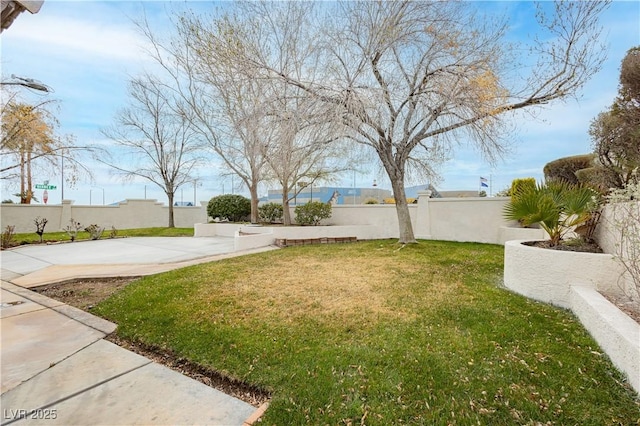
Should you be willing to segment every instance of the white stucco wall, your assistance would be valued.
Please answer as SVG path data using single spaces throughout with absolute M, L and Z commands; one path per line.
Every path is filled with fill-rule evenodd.
M 54 206 L 38 205 L 2 204 L 0 207 L 1 218 L 0 225 L 0 231 L 4 231 L 7 226 L 14 226 L 17 233 L 35 232 L 35 228 L 34 221 L 37 217 L 46 218 L 48 222 L 45 228 L 45 232 L 58 231 L 61 222 L 62 212 L 62 207 L 59 205 Z
M 439 239 L 457 241 L 471 241 L 500 244 L 504 242 L 500 226 L 510 225 L 502 217 L 502 209 L 509 198 L 468 198 L 430 199 L 423 194 L 419 199 L 418 203 L 409 205 L 409 210 L 416 237 L 426 239 Z M 46 217 L 49 221 L 46 231 L 56 231 L 64 229 L 72 218 L 85 226 L 96 224 L 109 229 L 112 225 L 117 229 L 152 227 L 163 227 L 168 225 L 168 206 L 153 200 L 131 199 L 114 206 L 98 206 L 74 205 L 73 201 L 65 200 L 62 205 L 43 206 L 39 205 L 20 205 L 4 204 L 1 209 L 3 226 L 14 225 L 18 233 L 34 231 L 33 221 L 37 216 Z M 375 232 L 367 231 L 371 238 L 397 238 L 399 235 L 396 205 L 333 205 L 332 217 L 324 221 L 323 225 L 342 226 L 373 226 L 379 228 Z M 206 202 L 197 207 L 174 207 L 174 219 L 177 227 L 192 227 L 199 223 L 207 223 Z M 196 236 L 203 236 L 202 232 L 210 231 L 196 231 Z M 221 236 L 223 231 L 221 227 L 216 233 Z
M 416 229 L 416 236 L 421 237 L 440 240 L 463 241 L 470 241 L 495 244 L 500 243 L 500 226 L 509 226 L 510 222 L 504 219 L 502 212 L 509 199 L 501 197 L 493 198 L 480 197 L 427 199 L 420 197 L 418 204 L 418 213 L 419 217 Z
M 623 271 L 622 266 L 611 254 L 580 253 L 565 251 L 542 249 L 521 244 L 520 240 L 506 242 L 504 260 L 504 283 L 506 287 L 518 293 L 531 298 L 565 308 L 570 308 L 570 286 L 577 284 L 604 291 L 619 292 L 617 280 Z
M 604 206 L 599 224 L 596 230 L 594 237 L 605 252 L 613 254 L 618 257 L 622 257 L 628 262 L 640 253 L 640 247 L 629 247 L 622 243 L 622 231 L 627 232 L 639 232 L 638 228 L 632 229 L 627 228 L 621 229 L 614 224 L 620 220 L 619 216 L 625 212 L 635 208 L 638 212 L 636 217 L 640 217 L 640 201 L 636 202 L 624 203 L 623 209 L 618 206 L 609 204 Z M 640 303 L 640 291 L 629 272 L 624 270 L 622 274 L 618 279 L 617 287 L 628 296 Z
M 397 214 L 395 205 L 339 205 L 333 206 L 332 213 L 332 217 L 326 220 L 326 224 L 343 226 L 350 225 L 371 225 L 380 227 L 385 236 L 380 238 L 399 238 L 399 231 Z M 413 204 L 409 206 L 410 217 L 415 225 L 418 208 L 417 205 Z
M 583 325 L 606 353 L 617 368 L 627 375 L 629 382 L 636 392 L 640 393 L 640 325 L 621 311 L 598 292 L 592 288 L 580 286 L 571 286 L 570 301 L 571 308 Z
M 169 207 L 154 200 L 144 200 L 127 200 L 114 206 L 96 206 L 76 205 L 70 200 L 65 200 L 59 205 L 36 205 L 2 204 L 0 208 L 2 228 L 11 225 L 15 226 L 15 232 L 20 233 L 35 232 L 34 219 L 38 216 L 48 218 L 48 223 L 44 231 L 50 232 L 61 231 L 68 225 L 71 218 L 85 226 L 95 224 L 109 229 L 112 225 L 117 229 L 125 229 L 151 227 L 166 227 L 168 223 Z M 206 222 L 206 203 L 199 207 L 174 207 L 174 219 L 176 227 L 193 227 L 195 223 Z

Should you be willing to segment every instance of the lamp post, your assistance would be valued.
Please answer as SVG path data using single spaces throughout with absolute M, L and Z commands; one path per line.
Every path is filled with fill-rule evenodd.
M 61 157 L 61 204 L 64 199 L 64 151 Z
M 47 93 L 52 93 L 53 91 L 51 88 L 40 82 L 36 80 L 30 78 L 26 78 L 13 75 L 11 75 L 11 78 L 18 81 L 10 81 L 0 82 L 0 85 L 16 85 L 26 87 L 34 90 L 41 91 Z

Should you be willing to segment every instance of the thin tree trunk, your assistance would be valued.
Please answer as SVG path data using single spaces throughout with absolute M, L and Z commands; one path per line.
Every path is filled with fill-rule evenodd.
M 27 153 L 26 165 L 27 167 L 26 175 L 27 179 L 27 184 L 25 200 L 25 204 L 30 204 L 33 196 L 32 176 L 31 167 L 31 162 L 32 152 L 30 149 Z
M 20 192 L 19 197 L 20 195 L 20 204 L 26 204 L 26 181 L 25 158 L 25 154 L 23 149 L 21 149 L 20 156 Z
M 169 191 L 170 192 L 167 192 L 169 208 L 169 217 L 168 226 L 169 228 L 173 228 L 175 227 L 174 218 L 174 193 Z
M 251 224 L 255 224 L 259 223 L 259 216 L 258 205 L 259 201 L 258 196 L 258 187 L 257 182 L 252 182 L 252 184 L 249 189 L 250 189 L 251 207 Z
M 416 243 L 408 206 L 405 193 L 404 181 L 400 179 L 396 180 L 392 180 L 392 187 L 396 204 L 396 208 L 399 228 L 399 243 L 406 244 Z
M 292 225 L 291 215 L 289 206 L 288 191 L 285 189 L 283 189 L 282 203 L 283 205 L 283 225 L 288 226 Z

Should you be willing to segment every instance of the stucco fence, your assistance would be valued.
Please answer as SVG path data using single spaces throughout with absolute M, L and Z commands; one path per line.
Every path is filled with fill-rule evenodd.
M 110 230 L 112 226 L 118 229 L 127 229 L 153 227 L 168 227 L 169 207 L 152 199 L 130 199 L 114 205 L 102 206 L 75 205 L 72 200 L 64 200 L 62 204 L 56 205 L 38 205 L 4 204 L 0 207 L 2 230 L 9 226 L 15 226 L 15 233 L 24 233 L 35 232 L 34 218 L 39 217 L 49 220 L 44 231 L 51 232 L 64 230 L 71 220 L 78 222 L 84 227 L 95 224 Z M 202 206 L 190 207 L 180 207 L 174 206 L 174 220 L 177 227 L 193 227 L 195 223 L 202 223 L 207 221 L 206 202 L 201 202 Z
M 418 203 L 408 206 L 416 238 L 503 244 L 506 240 L 521 236 L 521 232 L 533 232 L 539 238 L 544 237 L 540 230 L 523 230 L 502 218 L 502 210 L 509 198 L 486 198 L 430 199 L 428 191 L 419 194 Z M 62 231 L 72 218 L 84 226 L 95 224 L 108 228 L 124 229 L 168 226 L 168 206 L 153 200 L 128 200 L 112 206 L 96 206 L 76 205 L 70 200 L 64 200 L 61 205 L 33 205 L 3 204 L 1 208 L 1 221 L 3 230 L 7 225 L 15 226 L 15 232 L 22 233 L 35 232 L 34 218 L 41 217 L 48 219 L 46 231 Z M 369 235 L 373 238 L 397 238 L 399 234 L 396 207 L 392 205 L 334 205 L 332 212 L 332 217 L 322 224 L 325 232 L 331 232 L 326 229 L 335 226 L 366 226 L 369 230 L 363 235 Z M 194 227 L 199 223 L 208 223 L 205 201 L 198 207 L 174 207 L 175 225 L 179 227 Z M 378 231 L 371 231 L 371 227 L 378 227 Z

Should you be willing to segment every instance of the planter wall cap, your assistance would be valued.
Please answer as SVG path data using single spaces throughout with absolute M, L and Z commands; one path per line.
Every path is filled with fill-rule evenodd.
M 640 325 L 610 302 L 596 290 L 581 286 L 571 286 L 571 308 L 584 326 L 607 354 L 617 368 L 627 375 L 629 382 L 636 392 L 640 393 Z
M 594 258 L 602 258 L 604 257 L 613 259 L 615 256 L 608 253 L 599 253 L 583 252 L 563 250 L 557 250 L 532 246 L 524 243 L 543 241 L 548 241 L 544 239 L 536 240 L 524 239 L 522 240 L 512 240 L 505 242 L 505 246 L 516 247 L 522 248 L 524 250 L 528 250 L 535 251 L 542 250 L 544 254 L 551 253 L 555 255 L 574 258 L 578 257 L 583 258 L 593 257 Z M 581 265 L 575 265 L 579 267 Z

